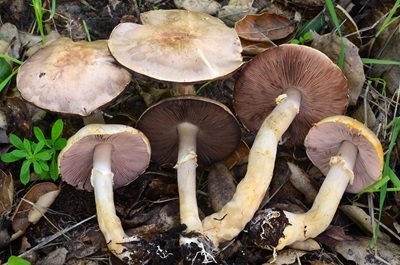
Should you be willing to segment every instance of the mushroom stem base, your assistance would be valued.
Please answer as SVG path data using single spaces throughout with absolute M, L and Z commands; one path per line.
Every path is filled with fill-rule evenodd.
M 112 146 L 108 144 L 102 144 L 95 147 L 93 158 L 93 167 L 91 177 L 91 182 L 94 189 L 97 217 L 100 229 L 104 235 L 108 248 L 112 253 L 122 260 L 130 260 L 131 258 L 130 252 L 121 244 L 124 243 L 140 240 L 137 236 L 130 237 L 126 235 L 123 229 L 119 218 L 116 213 L 113 196 L 113 174 L 111 171 L 111 154 Z
M 358 151 L 357 147 L 348 141 L 343 141 L 337 155 L 331 159 L 331 167 L 315 199 L 311 209 L 307 213 L 301 214 L 297 214 L 285 211 L 281 211 L 280 215 L 284 215 L 289 221 L 280 236 L 279 243 L 273 245 L 265 243 L 260 243 L 257 245 L 266 245 L 265 248 L 270 249 L 274 248 L 280 250 L 287 246 L 297 242 L 316 237 L 328 227 L 332 220 L 347 186 L 353 177 L 353 170 Z M 264 222 L 259 222 L 259 224 L 250 224 L 264 227 L 262 229 L 268 229 Z M 272 232 L 263 231 L 264 240 L 269 240 L 264 236 Z M 265 220 L 272 221 L 266 216 L 264 216 Z
M 239 234 L 254 215 L 264 197 L 271 180 L 275 161 L 278 142 L 293 120 L 299 111 L 301 98 L 300 93 L 294 89 L 288 89 L 284 95 L 279 98 L 278 104 L 261 125 L 249 154 L 247 173 L 237 186 L 236 191 L 231 200 L 219 211 L 203 219 L 203 224 L 204 234 L 213 241 L 216 247 L 222 242 L 231 240 Z

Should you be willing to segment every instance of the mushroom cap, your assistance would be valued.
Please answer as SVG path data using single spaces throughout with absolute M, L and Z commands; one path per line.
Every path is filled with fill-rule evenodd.
M 145 171 L 150 161 L 150 145 L 145 135 L 141 132 L 129 126 L 112 124 L 89 124 L 79 130 L 76 134 L 69 138 L 66 147 L 59 153 L 58 162 L 60 172 L 64 181 L 80 189 L 84 189 L 89 191 L 93 190 L 90 179 L 91 173 L 93 166 L 93 155 L 94 149 L 97 144 L 106 143 L 112 144 L 111 165 L 111 169 L 114 174 L 114 189 L 124 186 L 135 180 L 139 175 Z
M 331 157 L 337 155 L 340 146 L 343 141 L 348 141 L 357 147 L 358 151 L 353 171 L 354 175 L 353 185 L 348 185 L 346 191 L 352 193 L 356 193 L 370 185 L 380 178 L 383 165 L 383 151 L 380 142 L 371 130 L 355 119 L 340 115 L 328 117 L 320 121 L 311 128 L 305 139 L 305 144 L 307 155 L 316 167 L 326 176 L 330 168 L 329 164 Z
M 300 111 L 286 132 L 290 137 L 290 141 L 294 144 L 301 144 L 312 124 L 326 117 L 344 113 L 348 105 L 347 82 L 342 72 L 326 55 L 315 49 L 300 45 L 285 44 L 267 50 L 254 57 L 243 69 L 235 84 L 234 95 L 234 107 L 239 118 L 250 131 L 257 131 L 265 119 L 276 105 L 276 98 L 288 89 L 297 89 L 301 94 L 301 100 Z
M 87 116 L 100 107 L 108 103 L 120 94 L 131 81 L 131 76 L 129 72 L 116 64 L 114 59 L 109 52 L 106 40 L 101 40 L 90 42 L 82 41 L 74 42 L 68 38 L 61 38 L 51 42 L 39 50 L 23 63 L 19 69 L 17 77 L 17 87 L 24 99 L 41 108 L 54 112 Z
M 179 96 L 165 99 L 152 106 L 145 111 L 139 119 L 137 123 L 137 128 L 144 132 L 148 137 L 152 147 L 152 159 L 157 163 L 161 165 L 174 165 L 177 161 L 179 146 L 179 139 L 177 127 L 180 123 L 189 122 L 198 127 L 196 152 L 198 156 L 198 161 L 200 165 L 208 165 L 214 162 L 220 161 L 226 158 L 236 149 L 240 142 L 241 136 L 241 131 L 238 123 L 235 117 L 227 107 L 220 103 L 211 99 L 197 96 Z
M 235 30 L 226 26 L 221 20 L 207 14 L 182 10 L 155 10 L 140 14 L 143 24 L 127 23 L 120 23 L 111 33 L 108 45 L 111 53 L 119 63 L 132 70 L 159 80 L 175 82 L 196 82 L 220 78 L 229 74 L 242 65 L 241 48 L 240 41 Z

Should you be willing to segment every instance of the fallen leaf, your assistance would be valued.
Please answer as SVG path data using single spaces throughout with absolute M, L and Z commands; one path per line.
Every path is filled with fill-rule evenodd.
M 291 264 L 297 261 L 297 259 L 303 256 L 308 253 L 306 251 L 291 249 L 287 249 L 280 252 L 279 252 L 277 256 L 272 258 L 266 263 L 263 265 L 280 265 Z
M 0 215 L 8 215 L 8 213 L 12 211 L 11 210 L 13 202 L 13 197 L 14 189 L 13 180 L 11 174 L 7 174 L 1 170 L 0 171 Z
M 305 197 L 305 204 L 309 206 L 312 205 L 317 194 L 317 191 L 312 184 L 309 176 L 300 168 L 296 165 L 290 162 L 287 162 L 291 174 L 289 179 L 293 186 L 302 193 Z
M 377 252 L 378 258 L 375 254 L 375 250 L 369 247 L 370 242 L 371 238 L 363 238 L 361 237 L 354 240 L 349 240 L 341 241 L 335 246 L 335 250 L 348 260 L 353 261 L 359 265 L 381 265 L 385 264 L 398 265 L 400 264 L 400 246 L 393 243 L 382 240 L 379 240 L 377 246 Z
M 23 234 L 31 223 L 36 223 L 47 210 L 47 209 L 54 201 L 60 191 L 58 186 L 56 184 L 49 182 L 44 182 L 33 185 L 29 190 L 24 196 L 19 203 L 12 217 L 12 226 L 13 230 L 17 233 Z
M 362 43 L 361 38 L 357 24 L 355 22 L 348 12 L 342 7 L 342 6 L 338 5 L 335 7 L 337 18 L 338 16 L 339 24 L 341 25 L 341 29 L 343 36 L 347 37 L 350 41 L 358 47 L 361 47 Z
M 255 42 L 242 39 L 240 39 L 243 50 L 243 54 L 248 55 L 256 55 L 270 48 L 276 46 L 271 42 Z
M 364 66 L 359 55 L 359 49 L 350 41 L 346 38 L 342 38 L 344 46 L 344 67 L 343 72 L 346 77 L 348 82 L 349 98 L 349 105 L 355 105 L 359 97 L 366 78 L 364 72 Z M 330 33 L 323 35 L 319 36 L 316 34 L 311 45 L 312 47 L 317 49 L 321 51 L 327 55 L 334 63 L 338 64 L 341 47 L 341 38 L 334 33 Z
M 246 164 L 248 160 L 248 156 L 250 151 L 250 149 L 246 143 L 242 140 L 241 141 L 238 147 L 224 162 L 225 166 L 229 169 L 231 169 L 236 165 L 241 165 Z
M 379 45 L 374 46 L 373 52 L 376 53 L 376 59 L 396 61 L 400 61 L 399 42 L 400 44 L 400 30 L 398 30 L 399 24 L 397 23 L 391 23 L 397 25 L 395 29 L 388 32 L 393 33 L 384 41 L 382 40 L 383 43 L 380 48 Z M 396 65 L 382 65 L 377 64 L 373 66 L 371 76 L 377 77 L 382 76 L 386 82 L 387 87 L 389 91 L 392 95 L 399 90 L 400 80 L 399 82 L 400 70 L 400 66 Z
M 228 5 L 223 6 L 219 12 L 218 13 L 218 17 L 223 21 L 229 26 L 232 26 L 238 21 L 244 17 L 252 11 L 252 8 L 253 0 L 230 0 L 228 4 Z
M 372 225 L 371 217 L 361 208 L 357 206 L 353 205 L 343 205 L 338 208 L 348 217 L 360 228 L 365 232 L 370 235 L 372 235 L 374 231 L 375 227 L 373 226 Z M 390 240 L 390 236 L 381 231 L 380 232 L 377 238 L 385 240 Z
M 45 257 L 39 260 L 36 264 L 39 265 L 61 265 L 65 264 L 66 258 L 68 251 L 66 248 L 60 247 L 62 248 L 58 248 L 51 252 Z
M 221 7 L 219 3 L 213 0 L 174 0 L 174 4 L 175 4 L 177 8 L 182 8 L 190 11 L 197 12 L 206 13 L 211 15 L 215 14 L 219 11 Z
M 208 175 L 208 189 L 209 197 L 213 210 L 216 212 L 220 211 L 225 204 L 230 201 L 234 194 L 236 190 L 236 185 L 233 177 L 231 173 L 227 167 L 222 163 L 217 163 L 213 165 L 211 170 Z
M 252 41 L 263 42 L 269 42 L 273 40 L 283 39 L 293 32 L 295 28 L 293 23 L 285 17 L 276 14 L 262 13 L 260 14 L 251 14 L 246 16 L 242 19 L 235 23 L 235 28 L 240 38 Z

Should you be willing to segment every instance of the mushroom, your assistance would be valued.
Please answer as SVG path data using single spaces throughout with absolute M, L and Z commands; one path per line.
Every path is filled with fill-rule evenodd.
M 258 214 L 250 224 L 250 229 L 256 244 L 264 248 L 279 250 L 296 242 L 300 242 L 310 238 L 314 238 L 325 230 L 331 222 L 344 192 L 356 193 L 370 185 L 380 177 L 383 165 L 383 153 L 381 144 L 372 131 L 361 123 L 354 119 L 349 117 L 338 115 L 323 119 L 311 128 L 305 140 L 306 153 L 315 166 L 319 168 L 326 177 L 318 193 L 310 210 L 302 214 L 297 214 L 277 209 L 268 209 Z M 278 225 L 273 227 L 274 223 Z
M 124 243 L 140 240 L 137 236 L 127 236 L 122 228 L 120 219 L 116 214 L 113 197 L 113 189 L 115 189 L 128 184 L 137 178 L 148 166 L 150 159 L 150 146 L 148 141 L 144 134 L 137 130 L 128 126 L 122 125 L 89 124 L 79 130 L 76 134 L 69 138 L 66 147 L 59 153 L 58 162 L 60 172 L 64 181 L 80 189 L 84 189 L 90 191 L 94 190 L 98 223 L 107 243 L 109 250 L 115 255 L 122 260 L 131 261 L 132 257 L 132 253 L 125 248 Z
M 231 200 L 219 211 L 203 219 L 203 229 L 216 247 L 221 242 L 231 240 L 239 234 L 254 215 L 264 197 L 272 177 L 278 143 L 286 129 L 293 143 L 300 143 L 311 125 L 324 117 L 343 113 L 347 105 L 347 90 L 346 79 L 338 67 L 326 56 L 317 50 L 304 46 L 288 44 L 272 48 L 256 56 L 245 66 L 235 84 L 234 97 L 234 107 L 239 118 L 247 128 L 253 131 L 258 131 L 249 155 L 247 173 L 237 186 L 236 192 Z
M 192 242 L 188 237 L 202 236 L 203 230 L 198 211 L 196 196 L 196 173 L 197 161 L 202 165 L 209 165 L 214 162 L 223 160 L 231 154 L 239 144 L 241 136 L 241 131 L 236 119 L 227 107 L 216 101 L 207 98 L 196 96 L 180 96 L 163 100 L 146 110 L 138 120 L 137 127 L 147 135 L 152 146 L 152 158 L 157 164 L 166 165 L 176 163 L 180 210 L 181 223 L 187 227 L 181 240 L 181 245 L 189 247 Z
M 141 20 L 143 24 L 129 23 L 122 23 L 115 27 L 110 36 L 109 47 L 111 53 L 119 63 L 136 72 L 160 80 L 174 82 L 176 86 L 180 83 L 189 83 L 185 88 L 190 88 L 189 94 L 195 94 L 193 83 L 221 78 L 236 70 L 242 65 L 241 48 L 240 41 L 235 30 L 226 26 L 221 20 L 207 14 L 181 10 L 153 10 L 141 14 Z
M 112 100 L 120 94 L 131 81 L 131 77 L 129 72 L 116 64 L 114 59 L 109 53 L 106 40 L 101 40 L 90 42 L 82 41 L 74 42 L 68 38 L 61 38 L 49 43 L 35 53 L 20 66 L 17 76 L 17 87 L 24 99 L 40 108 L 59 113 L 77 115 L 88 117 L 92 114 L 99 108 Z

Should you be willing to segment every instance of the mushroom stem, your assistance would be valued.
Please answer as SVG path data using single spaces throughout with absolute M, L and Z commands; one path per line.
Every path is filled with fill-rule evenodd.
M 178 83 L 174 82 L 172 85 L 171 91 L 173 95 L 177 96 L 186 95 L 196 95 L 196 91 L 194 85 L 195 84 L 189 83 L 190 84 L 184 83 Z
M 100 110 L 98 110 L 87 116 L 82 117 L 83 121 L 85 125 L 92 124 L 105 124 L 105 121 L 103 116 L 103 112 Z
M 202 225 L 199 216 L 196 195 L 196 171 L 197 165 L 196 142 L 196 136 L 198 131 L 198 127 L 188 122 L 185 122 L 178 125 L 179 145 L 178 160 L 176 166 L 179 197 L 180 209 L 180 215 L 181 223 L 187 226 L 186 232 L 191 232 L 193 231 L 202 232 Z
M 313 238 L 320 234 L 328 227 L 332 220 L 348 184 L 352 182 L 353 176 L 353 169 L 358 151 L 357 147 L 350 142 L 344 141 L 341 145 L 339 150 L 337 156 L 332 157 L 330 163 L 331 167 L 316 197 L 311 209 L 307 213 L 301 214 L 295 214 L 287 211 L 283 211 L 288 220 L 289 225 L 285 228 L 277 246 L 275 247 L 278 251 L 286 246 L 298 241 L 303 241 L 309 238 Z
M 279 96 L 276 100 L 278 105 L 274 109 L 261 125 L 249 154 L 247 173 L 238 185 L 232 199 L 218 212 L 206 217 L 202 222 L 205 235 L 213 241 L 215 247 L 218 247 L 219 243 L 231 240 L 239 234 L 254 215 L 264 197 L 271 180 L 276 156 L 277 145 L 282 136 L 298 113 L 300 108 L 301 95 L 296 89 L 288 89 L 285 94 Z
M 140 240 L 136 237 L 128 237 L 123 230 L 120 220 L 116 213 L 113 196 L 113 174 L 111 171 L 111 161 L 112 145 L 107 143 L 106 143 L 96 145 L 93 156 L 93 167 L 91 177 L 91 183 L 94 189 L 95 200 L 96 204 L 97 217 L 100 229 L 104 236 L 109 250 L 115 255 L 122 260 L 127 258 L 130 259 L 129 251 L 120 243 L 135 241 Z

